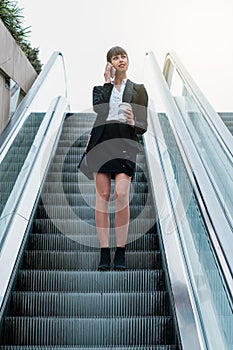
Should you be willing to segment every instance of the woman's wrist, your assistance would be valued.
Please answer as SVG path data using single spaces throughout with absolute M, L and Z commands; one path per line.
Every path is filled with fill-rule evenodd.
M 111 83 L 111 79 L 109 78 L 105 78 L 105 83 Z

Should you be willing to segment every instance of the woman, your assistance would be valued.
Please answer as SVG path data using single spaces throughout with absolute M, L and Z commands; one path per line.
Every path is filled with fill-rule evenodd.
M 93 104 L 94 110 L 97 114 L 96 120 L 92 129 L 91 136 L 86 150 L 87 156 L 88 171 L 93 173 L 96 186 L 96 207 L 95 211 L 96 227 L 100 243 L 101 251 L 100 261 L 98 269 L 102 271 L 109 270 L 111 261 L 110 257 L 109 238 L 109 232 L 110 228 L 108 208 L 111 190 L 111 179 L 115 179 L 114 197 L 115 203 L 115 225 L 116 241 L 117 245 L 114 260 L 114 270 L 123 270 L 126 268 L 125 261 L 125 250 L 130 216 L 129 205 L 129 192 L 131 180 L 134 174 L 135 168 L 136 155 L 140 148 L 139 145 L 138 135 L 144 133 L 147 128 L 147 111 L 148 97 L 144 85 L 140 84 L 136 84 L 129 80 L 126 75 L 129 63 L 127 52 L 122 48 L 117 46 L 110 49 L 107 54 L 107 64 L 104 74 L 105 82 L 103 86 L 95 86 L 93 90 Z M 123 106 L 125 109 L 124 113 L 125 119 L 123 122 L 119 121 L 119 104 L 126 101 L 129 105 Z M 82 163 L 80 163 L 80 168 L 82 171 Z

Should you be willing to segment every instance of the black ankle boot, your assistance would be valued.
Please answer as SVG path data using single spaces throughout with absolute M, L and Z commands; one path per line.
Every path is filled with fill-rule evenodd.
M 101 248 L 101 252 L 100 261 L 98 268 L 99 271 L 106 271 L 110 270 L 111 257 L 110 256 L 110 248 L 106 247 L 108 248 Z
M 121 271 L 126 269 L 125 260 L 125 247 L 117 247 L 115 252 L 114 263 L 114 270 L 118 270 Z

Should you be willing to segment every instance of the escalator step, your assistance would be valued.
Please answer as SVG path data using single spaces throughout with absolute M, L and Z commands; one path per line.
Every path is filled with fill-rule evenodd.
M 30 236 L 34 237 L 34 236 L 38 237 L 37 242 L 39 242 L 37 246 L 33 239 L 29 238 L 28 249 L 31 250 L 49 250 L 72 251 L 81 251 L 85 252 L 92 251 L 99 251 L 99 241 L 96 232 L 84 234 L 75 234 L 66 233 L 68 234 L 54 233 L 48 233 L 34 233 Z M 159 243 L 158 236 L 153 232 L 149 232 L 143 235 L 138 233 L 130 234 L 128 237 L 127 247 L 127 251 L 143 251 L 159 250 Z M 109 240 L 110 247 L 116 247 L 116 239 L 115 234 L 111 230 Z M 59 239 L 64 236 L 64 241 Z M 64 245 L 60 244 L 65 241 Z
M 53 172 L 55 173 L 50 172 L 47 177 L 47 181 L 52 182 L 59 182 L 61 178 L 61 176 L 62 174 L 62 181 L 65 182 L 77 182 L 78 180 L 78 172 L 75 173 L 71 172 L 72 173 L 65 172 L 61 174 L 61 173 L 59 172 Z M 135 172 L 134 178 L 135 176 L 135 181 L 140 182 L 144 181 L 145 179 L 144 177 L 148 175 L 148 174 L 143 173 L 138 171 L 139 172 Z
M 17 344 L 34 345 L 62 345 L 105 346 L 123 346 L 124 344 L 131 345 L 149 345 L 158 344 L 171 345 L 174 341 L 173 336 L 172 317 L 159 317 L 125 318 L 110 318 L 64 318 L 60 317 L 58 318 L 6 317 L 4 321 L 4 343 L 11 345 Z
M 64 235 L 48 234 L 37 234 L 35 233 L 30 235 L 28 245 L 28 250 L 52 250 L 75 251 L 81 250 L 84 251 L 89 251 L 94 249 L 100 251 L 97 244 L 93 247 L 85 245 L 80 245 L 80 242 L 88 241 L 87 235 L 83 236 L 79 235 L 79 240 L 78 242 L 77 236 L 72 237 L 68 237 Z M 136 251 L 138 250 L 142 250 L 146 251 L 151 250 L 157 250 L 159 247 L 158 238 L 158 234 L 150 234 L 141 236 L 133 241 L 127 244 L 127 251 L 132 250 Z M 93 240 L 93 236 L 91 236 L 89 241 Z M 96 237 L 96 243 L 98 243 L 98 237 Z
M 169 316 L 167 292 L 159 291 L 146 294 L 142 293 L 60 293 L 20 292 L 14 292 L 12 296 L 11 305 L 11 316 L 50 317 L 78 317 L 104 317 L 108 314 L 108 317 L 129 317 L 136 316 L 140 317 L 151 316 Z
M 66 195 L 69 194 L 69 198 L 74 198 L 75 200 L 79 194 L 80 193 L 88 197 L 90 195 L 95 195 L 95 187 L 93 181 L 91 182 L 93 183 L 83 183 L 79 184 L 76 182 L 62 183 L 64 182 L 46 182 L 43 188 L 43 193 L 42 198 L 46 198 L 46 203 L 49 203 L 49 199 L 53 204 L 54 199 L 63 197 L 62 196 L 61 194 L 63 191 Z M 144 197 L 150 196 L 151 198 L 151 193 L 147 193 L 145 184 L 141 183 L 135 183 L 133 182 L 131 186 L 133 190 L 133 195 L 136 198 L 142 196 L 146 196 Z
M 64 146 L 62 152 L 56 153 L 55 158 L 55 163 L 51 164 L 50 172 L 54 172 L 59 171 L 62 169 L 68 171 L 71 169 L 72 173 L 75 169 L 77 172 L 76 163 L 75 161 L 71 163 L 67 161 L 73 160 L 72 159 L 76 161 L 77 158 L 77 157 L 81 157 L 85 149 L 85 145 L 76 147 L 72 146 L 72 152 L 69 148 L 70 141 L 69 139 L 67 140 L 63 140 L 62 142 Z M 137 158 L 136 171 L 145 171 L 146 167 L 145 159 L 143 155 L 137 155 Z M 60 162 L 57 160 L 61 159 L 61 161 Z
M 71 346 L 63 346 L 65 347 L 57 346 L 51 346 L 53 347 L 47 346 L 22 346 L 18 345 L 14 346 L 10 345 L 5 345 L 1 346 L 0 344 L 0 350 L 78 350 L 82 349 L 89 350 L 97 350 L 95 349 L 102 350 L 112 350 L 110 349 L 117 350 L 168 350 L 178 350 L 176 346 L 174 345 L 164 345 L 144 346 L 128 346 L 120 347 L 116 346 L 112 347 L 113 346 L 101 347 L 91 347 L 75 346 L 69 347 Z
M 55 270 L 96 270 L 98 265 L 100 256 L 99 252 L 89 252 L 88 254 L 85 252 L 67 252 L 45 251 L 25 251 L 24 255 L 23 262 L 24 269 Z M 144 269 L 161 269 L 161 259 L 159 251 L 151 252 L 141 252 L 126 252 L 126 265 L 128 269 L 135 269 L 139 270 Z M 114 252 L 112 252 L 112 262 L 114 257 Z
M 110 271 L 106 272 L 92 271 L 54 271 L 46 270 L 42 271 L 36 270 L 22 270 L 18 272 L 16 290 L 27 291 L 37 291 L 86 292 L 143 292 L 160 291 L 164 290 L 165 286 L 164 272 L 161 270 L 143 270 L 135 271 L 131 270 L 127 271 Z
M 65 223 L 63 219 L 58 220 L 58 219 L 52 221 L 44 219 L 45 220 L 35 220 L 33 227 L 33 232 L 40 233 L 59 233 L 59 234 L 63 232 L 71 234 L 75 234 L 76 232 L 84 233 L 88 234 L 91 227 L 95 230 L 95 223 L 94 219 L 82 220 L 77 220 L 77 217 L 76 220 L 67 220 Z M 154 233 L 155 231 L 153 224 L 155 220 L 154 218 L 149 219 L 142 219 L 142 218 L 132 223 L 129 227 L 129 237 L 135 233 L 142 232 L 142 234 L 149 232 Z M 86 227 L 88 223 L 89 227 Z
M 50 171 L 53 173 L 60 172 L 62 168 L 63 173 L 64 172 L 72 173 L 77 172 L 77 164 L 75 163 L 66 163 L 63 158 L 63 162 L 58 162 L 51 164 L 51 166 Z M 76 157 L 75 159 L 76 159 L 78 155 L 80 158 L 84 151 L 84 146 L 83 149 L 79 148 L 73 153 L 77 156 Z M 144 170 L 145 164 L 145 163 L 141 162 L 140 167 L 139 169 L 139 166 L 136 166 L 136 171 L 142 171 L 143 168 Z M 145 162 L 145 160 L 143 161 Z
M 72 206 L 73 207 L 67 206 L 52 206 L 46 205 L 46 207 L 40 205 L 37 209 L 37 219 L 41 219 L 43 220 L 46 216 L 50 215 L 53 219 L 55 218 L 60 219 L 65 217 L 68 218 L 71 208 L 74 213 L 77 213 L 78 216 L 83 218 L 83 219 L 92 217 L 94 219 L 95 216 L 95 212 L 94 207 L 90 207 L 86 205 L 85 204 L 85 198 L 80 197 L 80 205 Z M 150 206 L 141 206 L 143 205 L 133 206 L 133 204 L 130 208 L 130 214 L 131 220 L 135 218 L 143 211 L 143 218 L 151 218 L 151 216 L 155 214 Z M 111 216 L 114 216 L 113 209 L 114 209 L 114 205 L 112 202 L 110 205 L 110 212 L 112 211 Z M 92 201 L 95 202 L 95 200 Z

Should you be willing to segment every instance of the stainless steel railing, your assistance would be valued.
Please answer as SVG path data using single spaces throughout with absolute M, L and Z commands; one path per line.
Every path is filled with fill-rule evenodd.
M 206 170 L 179 109 L 175 99 L 170 92 L 169 86 L 157 63 L 152 52 L 146 55 L 146 85 L 151 100 L 150 117 L 151 128 L 145 137 L 150 160 L 150 153 L 157 154 L 156 160 L 149 167 L 154 184 L 153 189 L 158 208 L 161 226 L 161 232 L 174 296 L 174 300 L 182 345 L 185 350 L 192 346 L 186 337 L 188 333 L 186 327 L 192 328 L 197 348 L 215 349 L 217 344 L 217 348 L 228 349 L 232 338 L 232 331 L 227 336 L 224 329 L 233 323 L 232 314 L 232 275 L 233 257 L 229 247 L 233 242 L 233 238 L 231 228 L 210 180 L 210 175 Z M 163 187 L 158 185 L 158 169 L 162 169 L 165 183 Z M 185 310 L 180 310 L 180 301 L 183 296 L 186 303 Z M 182 280 L 183 291 L 182 296 L 176 282 Z M 217 301 L 216 292 L 221 294 L 221 303 Z M 183 324 L 184 316 L 182 312 L 186 315 L 187 325 Z M 154 141 L 157 151 L 151 150 Z M 186 272 L 182 277 L 181 265 Z M 203 290 L 207 299 L 203 301 Z M 175 251 L 176 262 L 172 257 Z M 224 311 L 227 317 L 221 317 Z M 167 203 L 163 202 L 167 195 Z M 151 141 L 146 141 L 148 137 Z M 157 166 L 157 171 L 153 170 Z

